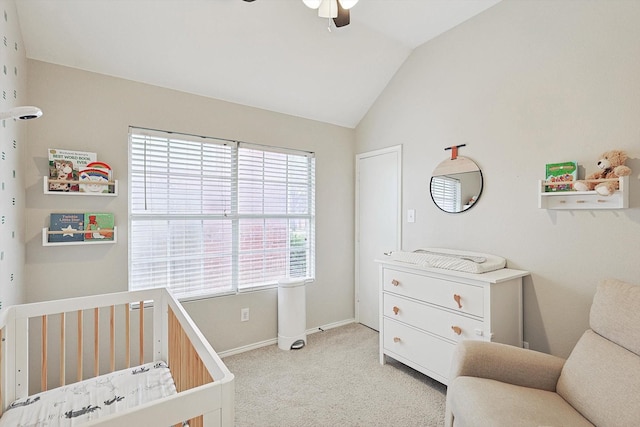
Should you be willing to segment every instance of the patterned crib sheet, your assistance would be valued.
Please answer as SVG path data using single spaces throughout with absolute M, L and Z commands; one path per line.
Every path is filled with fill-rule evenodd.
M 65 427 L 78 426 L 89 421 L 144 404 L 176 393 L 175 385 L 167 364 L 163 362 L 152 362 L 137 367 L 118 371 L 39 393 L 13 402 L 6 410 L 0 419 L 0 427 Z

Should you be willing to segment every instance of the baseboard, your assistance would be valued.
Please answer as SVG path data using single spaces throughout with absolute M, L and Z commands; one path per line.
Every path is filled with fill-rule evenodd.
M 249 351 L 253 350 L 278 343 L 277 337 L 272 339 L 271 339 L 247 345 L 239 347 L 218 353 L 218 357 L 222 358 Z M 338 327 L 344 326 L 355 322 L 355 319 L 349 319 L 337 322 L 336 322 L 313 328 L 306 330 L 307 335 L 332 329 Z
M 310 329 L 307 330 L 306 333 L 309 334 L 320 332 L 330 329 L 347 325 L 355 322 L 355 319 L 349 319 L 341 321 L 332 323 L 318 327 Z
M 277 344 L 277 338 L 275 338 L 243 346 L 221 352 L 218 352 L 218 356 L 221 358 L 238 354 L 248 351 L 275 344 Z

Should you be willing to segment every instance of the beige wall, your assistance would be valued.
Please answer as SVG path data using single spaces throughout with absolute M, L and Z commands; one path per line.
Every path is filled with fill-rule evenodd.
M 599 0 L 593 1 L 525 1 L 505 0 L 489 10 L 415 50 L 356 129 L 356 149 L 358 153 L 403 143 L 403 205 L 404 211 L 403 250 L 429 246 L 466 249 L 506 256 L 510 267 L 528 270 L 532 273 L 524 285 L 524 335 L 532 348 L 565 357 L 588 325 L 589 308 L 597 281 L 609 276 L 640 284 L 640 265 L 637 261 L 640 221 L 640 1 Z M 536 182 L 544 176 L 544 163 L 577 160 L 588 174 L 595 171 L 594 162 L 603 151 L 615 148 L 627 150 L 632 159 L 626 163 L 632 168 L 630 209 L 613 211 L 548 211 L 537 208 Z M 485 187 L 479 202 L 469 211 L 455 216 L 437 210 L 428 193 L 430 171 L 449 155 L 443 148 L 466 143 L 460 154 L 474 159 L 484 171 Z M 416 223 L 406 223 L 406 209 L 416 209 Z
M 0 121 L 0 314 L 6 306 L 22 303 L 24 296 L 24 214 L 25 199 L 24 184 L 24 171 L 22 165 L 27 144 L 26 129 L 33 121 L 25 122 L 9 119 Z M 0 0 L 0 32 L 4 40 L 0 44 L 0 111 L 5 112 L 12 108 L 24 105 L 27 98 L 26 93 L 26 58 L 14 1 Z
M 404 249 L 410 250 L 427 245 L 469 249 L 504 255 L 511 266 L 533 272 L 525 281 L 525 338 L 532 348 L 565 356 L 588 324 L 589 305 L 597 282 L 607 276 L 640 283 L 640 265 L 634 260 L 640 235 L 640 121 L 640 2 L 632 0 L 556 1 L 505 0 L 493 8 L 417 49 L 383 92 L 356 131 L 35 61 L 28 61 L 28 101 L 43 108 L 46 116 L 27 125 L 29 145 L 26 160 L 26 268 L 24 281 L 29 301 L 124 290 L 127 282 L 127 126 L 132 125 L 311 150 L 317 152 L 317 281 L 307 287 L 308 328 L 353 319 L 353 154 L 403 143 Z M 593 161 L 608 148 L 624 148 L 632 156 L 631 209 L 616 211 L 549 211 L 537 209 L 536 186 L 546 162 L 577 160 L 588 174 L 594 171 Z M 276 291 L 271 290 L 186 303 L 187 308 L 218 352 L 272 339 L 276 336 Z M 114 167 L 121 185 L 119 198 L 43 196 L 42 176 L 46 174 L 46 149 L 50 147 L 95 151 Z M 442 148 L 466 142 L 461 154 L 473 158 L 483 170 L 485 181 L 483 196 L 470 212 L 459 215 L 447 215 L 434 207 L 427 192 L 430 169 L 449 155 Z M 90 210 L 114 211 L 121 231 L 116 245 L 42 248 L 41 232 L 51 211 Z M 241 307 L 251 308 L 251 321 L 239 323 Z M 406 209 L 416 209 L 416 223 L 406 224 Z
M 317 281 L 307 286 L 307 327 L 312 328 L 352 320 L 354 316 L 353 263 L 354 199 L 354 130 L 344 128 L 78 70 L 30 60 L 28 64 L 28 100 L 43 109 L 45 115 L 28 129 L 29 144 L 25 168 L 27 201 L 26 206 L 26 288 L 28 302 L 126 290 L 128 263 L 127 232 L 128 129 L 129 125 L 315 151 L 317 160 L 316 219 L 317 245 Z M 233 296 L 222 297 L 186 303 L 186 307 L 216 350 L 223 351 L 274 339 L 277 335 L 276 289 Z M 47 148 L 61 148 L 97 152 L 99 160 L 110 163 L 119 182 L 119 196 L 115 198 L 43 195 L 42 177 L 47 174 Z M 119 234 L 115 245 L 45 247 L 41 246 L 41 229 L 47 226 L 49 212 L 88 211 L 114 212 Z M 240 322 L 241 307 L 251 308 L 249 322 Z

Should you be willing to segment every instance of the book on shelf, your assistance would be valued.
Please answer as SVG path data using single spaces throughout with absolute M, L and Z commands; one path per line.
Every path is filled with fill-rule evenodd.
M 114 193 L 114 186 L 109 184 L 112 179 L 112 174 L 111 167 L 107 164 L 103 162 L 99 162 L 92 162 L 86 165 L 84 169 L 80 170 L 79 179 L 80 180 L 79 191 L 86 193 Z
M 84 213 L 51 213 L 50 215 L 48 239 L 48 242 L 71 242 L 84 241 L 84 225 L 85 217 Z
M 109 240 L 114 240 L 114 230 L 115 222 L 113 213 L 92 213 L 84 213 L 85 230 L 84 237 L 84 241 Z
M 546 164 L 545 171 L 545 186 L 544 188 L 545 192 L 550 192 L 569 191 L 573 190 L 573 185 L 577 179 L 578 166 L 577 162 L 569 161 L 570 162 L 552 163 Z
M 74 192 L 78 192 L 80 188 L 78 183 L 73 181 L 79 181 L 80 177 L 80 171 L 86 168 L 89 163 L 96 162 L 97 158 L 97 153 L 70 150 L 60 149 L 48 149 L 49 169 L 49 191 Z

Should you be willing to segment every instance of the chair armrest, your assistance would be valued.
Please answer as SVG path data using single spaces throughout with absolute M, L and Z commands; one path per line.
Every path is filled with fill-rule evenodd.
M 449 383 L 459 376 L 470 376 L 490 379 L 521 386 L 550 391 L 555 391 L 556 387 L 565 359 L 551 355 L 504 344 L 488 342 L 468 340 L 461 342 L 456 346 L 452 361 Z

